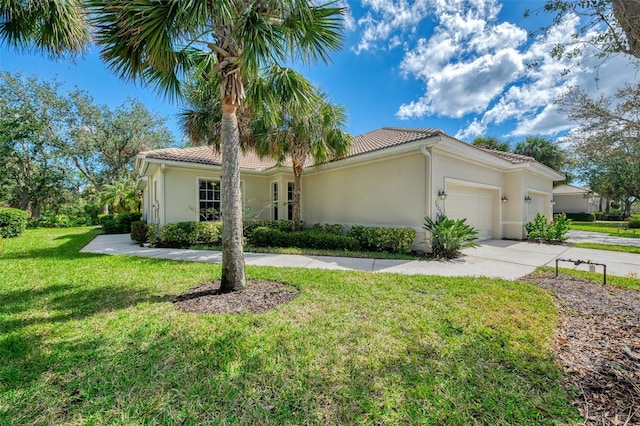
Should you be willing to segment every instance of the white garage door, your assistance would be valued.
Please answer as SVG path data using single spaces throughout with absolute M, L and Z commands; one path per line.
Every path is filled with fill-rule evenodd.
M 445 214 L 450 218 L 454 219 L 467 218 L 466 223 L 475 228 L 478 232 L 478 240 L 484 240 L 491 239 L 493 235 L 494 202 L 493 191 L 468 187 L 448 185 L 446 190 L 447 194 L 445 205 Z

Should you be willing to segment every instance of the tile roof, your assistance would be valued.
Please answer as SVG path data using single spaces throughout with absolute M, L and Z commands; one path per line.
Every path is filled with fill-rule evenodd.
M 579 194 L 584 195 L 590 193 L 589 189 L 580 187 L 573 186 L 573 185 L 562 184 L 553 188 L 553 194 L 560 195 Z
M 222 165 L 222 154 L 212 146 L 198 146 L 200 147 L 182 148 L 169 148 L 143 152 L 138 155 L 146 158 L 151 159 L 192 163 L 207 165 Z M 276 161 L 268 158 L 261 159 L 254 151 L 248 151 L 244 153 L 240 152 L 240 168 L 257 170 L 270 168 L 276 166 Z
M 389 127 L 385 127 L 380 129 L 355 137 L 349 150 L 345 157 L 349 157 L 379 150 L 395 146 L 444 134 L 441 130 L 428 128 L 418 129 L 410 129 Z
M 501 151 L 477 146 L 476 148 L 489 153 L 512 163 L 513 164 L 520 164 L 530 162 L 536 162 L 535 158 L 528 156 L 523 155 L 514 153 Z
M 436 136 L 447 136 L 442 130 L 428 128 L 405 128 L 386 127 L 354 137 L 352 144 L 346 155 L 341 158 L 346 158 L 377 151 L 396 146 L 425 139 Z M 221 165 L 222 158 L 221 153 L 209 146 L 188 148 L 169 148 L 142 152 L 138 155 L 143 158 L 211 165 Z M 258 170 L 267 169 L 277 165 L 276 161 L 268 158 L 261 159 L 255 152 L 249 151 L 240 155 L 240 168 Z M 477 147 L 473 147 L 515 164 L 519 164 L 536 161 L 532 157 Z M 288 159 L 283 165 L 287 167 L 292 167 Z M 307 161 L 306 166 L 314 165 L 311 161 Z M 448 137 L 461 143 L 463 142 L 449 136 Z

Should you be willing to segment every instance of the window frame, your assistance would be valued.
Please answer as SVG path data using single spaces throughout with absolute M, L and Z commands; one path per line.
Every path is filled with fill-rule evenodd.
M 204 177 L 198 177 L 197 180 L 197 222 L 208 222 L 220 220 L 220 211 L 222 203 L 221 196 L 221 182 L 220 178 Z M 212 199 L 204 198 L 201 197 L 201 192 L 204 190 L 200 187 L 202 182 L 215 182 L 213 189 L 203 189 L 206 191 L 212 191 Z M 211 218 L 208 214 L 203 214 L 202 202 L 207 203 L 211 203 L 213 209 L 217 210 L 217 214 L 212 214 Z M 216 193 L 218 198 L 216 200 Z M 209 207 L 205 207 L 207 210 Z

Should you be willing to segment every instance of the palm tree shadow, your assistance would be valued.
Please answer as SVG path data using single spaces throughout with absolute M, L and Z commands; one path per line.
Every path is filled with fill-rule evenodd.
M 66 240 L 62 243 L 56 243 L 54 247 L 48 248 L 30 248 L 20 251 L 4 253 L 0 255 L 0 260 L 13 260 L 35 258 L 55 258 L 67 260 L 78 258 L 86 258 L 95 257 L 98 255 L 86 253 L 80 253 L 80 250 L 98 235 L 100 235 L 100 231 L 95 228 L 88 228 L 85 232 L 64 234 L 54 238 L 53 241 Z

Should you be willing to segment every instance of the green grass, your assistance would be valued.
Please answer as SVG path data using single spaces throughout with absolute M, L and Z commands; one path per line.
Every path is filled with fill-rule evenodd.
M 621 288 L 629 290 L 640 290 L 640 281 L 637 276 L 620 277 L 622 276 L 607 275 L 607 285 Z M 567 268 L 558 268 L 558 272 L 573 276 L 583 280 L 592 281 L 598 283 L 603 283 L 603 268 L 599 265 L 595 273 Z M 551 271 L 555 272 L 555 267 L 540 267 L 539 270 Z
M 581 248 L 585 248 L 603 250 L 622 252 L 640 254 L 640 247 L 635 246 L 619 245 L 608 244 L 594 243 L 573 243 L 572 246 Z
M 0 425 L 37 424 L 325 424 L 574 424 L 580 420 L 561 386 L 561 375 L 550 350 L 559 315 L 549 294 L 530 285 L 494 279 L 426 277 L 334 271 L 247 267 L 249 278 L 285 281 L 299 288 L 302 294 L 291 303 L 264 314 L 204 315 L 181 313 L 172 308 L 171 298 L 193 286 L 220 275 L 220 265 L 77 253 L 96 233 L 95 229 L 44 229 L 28 230 L 22 237 L 4 240 L 5 250 L 0 259 Z
M 426 259 L 426 256 L 419 256 L 412 254 L 408 254 L 385 252 L 357 251 L 345 250 L 314 249 L 290 247 L 289 248 L 273 247 L 260 247 L 245 245 L 244 252 L 262 253 L 283 254 L 313 256 L 330 256 L 356 258 L 387 259 L 408 260 Z M 198 250 L 213 250 L 220 251 L 222 247 L 220 246 L 195 245 L 188 248 Z
M 640 229 L 625 229 L 624 226 L 625 226 L 624 222 L 580 222 L 572 221 L 569 227 L 573 230 L 577 230 L 606 233 L 612 236 L 628 237 L 633 238 L 640 238 Z

